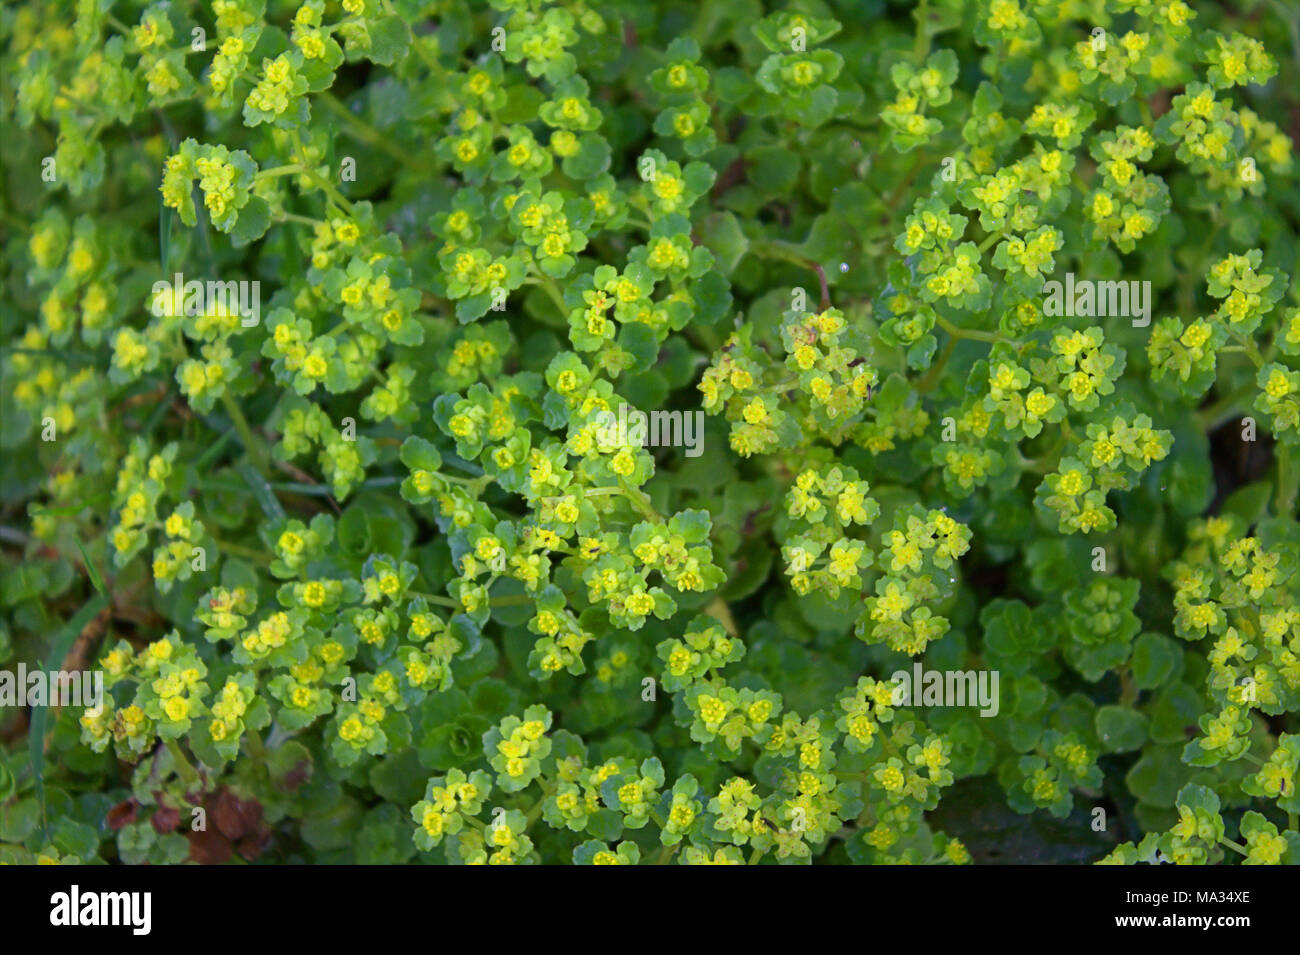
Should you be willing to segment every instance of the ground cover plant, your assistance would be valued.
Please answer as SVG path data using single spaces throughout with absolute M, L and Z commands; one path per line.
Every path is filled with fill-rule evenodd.
M 0 862 L 649 864 L 1070 862 L 1275 864 L 1300 862 L 1300 566 L 1300 292 L 1295 283 L 1300 204 L 1293 153 L 1300 124 L 1300 9 L 1279 0 L 793 0 L 305 0 L 66 0 L 3 8 L 3 293 L 0 303 Z M 60 700 L 44 672 L 102 674 L 102 699 Z

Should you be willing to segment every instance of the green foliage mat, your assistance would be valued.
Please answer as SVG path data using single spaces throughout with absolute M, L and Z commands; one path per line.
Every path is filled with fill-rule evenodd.
M 1300 311 L 1296 145 L 1300 82 L 1300 9 L 1286 0 L 306 0 L 45 0 L 0 10 L 4 281 L 0 301 L 0 862 L 635 863 L 1299 862 L 1300 678 Z M 69 699 L 48 671 L 102 676 L 102 699 Z

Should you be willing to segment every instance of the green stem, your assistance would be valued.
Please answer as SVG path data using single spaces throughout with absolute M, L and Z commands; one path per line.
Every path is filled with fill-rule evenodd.
M 904 197 L 907 190 L 923 165 L 927 164 L 922 159 L 918 158 L 885 201 L 886 208 L 892 215 L 898 204 Z
M 265 552 L 220 540 L 213 538 L 213 542 L 218 550 L 223 553 L 247 558 L 265 564 L 271 564 L 273 556 Z
M 563 295 L 554 279 L 540 270 L 535 263 L 530 263 L 530 267 L 536 279 L 536 283 L 545 291 L 557 307 L 561 316 L 567 316 L 569 312 L 569 306 L 565 303 Z
M 1243 349 L 1247 356 L 1257 368 L 1262 368 L 1264 364 L 1264 360 L 1253 340 L 1233 330 L 1229 329 L 1231 335 Z
M 719 621 L 728 635 L 735 639 L 741 636 L 727 602 L 720 596 L 716 596 L 710 604 L 705 608 L 704 613 L 713 617 Z
M 620 478 L 620 487 L 625 497 L 649 520 L 654 523 L 665 523 L 662 517 L 655 509 L 648 494 L 627 484 Z
M 525 593 L 494 597 L 490 599 L 489 606 L 493 607 L 514 606 L 526 604 L 536 599 L 533 595 Z M 424 599 L 428 602 L 436 605 L 459 610 L 461 606 L 459 602 L 451 598 L 415 590 L 408 590 L 407 593 L 411 596 Z
M 407 593 L 414 597 L 421 598 L 436 605 L 451 608 L 459 609 L 460 605 L 458 602 L 451 598 L 414 590 L 408 590 Z
M 913 54 L 918 65 L 924 62 L 925 58 L 929 51 L 930 39 L 928 17 L 928 0 L 921 0 L 915 11 L 915 16 L 917 24 Z
M 1220 844 L 1232 849 L 1243 856 L 1248 856 L 1248 851 L 1238 843 L 1226 837 L 1221 837 L 1219 840 Z
M 787 391 L 794 387 L 799 381 L 798 375 L 785 378 L 774 384 L 766 386 L 758 390 L 763 393 L 778 393 Z
M 311 166 L 297 130 L 293 130 L 290 135 L 294 149 L 298 156 L 302 171 L 317 187 L 323 191 L 331 202 L 349 217 L 353 216 L 353 208 L 351 203 L 330 183 L 326 180 Z
M 255 180 L 275 178 L 282 176 L 296 174 L 302 171 L 301 166 L 297 163 L 291 163 L 260 170 L 256 175 Z
M 282 212 L 276 215 L 276 221 L 297 223 L 314 227 L 325 224 L 322 220 L 286 212 Z
M 264 765 L 266 761 L 268 754 L 263 742 L 258 732 L 250 730 L 244 734 L 243 740 L 246 744 L 250 755 L 257 765 Z
M 411 47 L 430 70 L 437 76 L 441 76 L 445 72 L 433 54 L 419 41 L 423 38 L 417 35 L 412 37 Z M 391 0 L 382 0 L 385 11 L 391 16 L 401 16 L 395 8 Z
M 187 757 L 177 741 L 173 739 L 167 739 L 164 743 L 175 764 L 178 774 L 187 787 L 197 789 L 202 782 L 198 772 Z
M 525 829 L 529 828 L 542 814 L 546 800 L 555 792 L 556 786 L 544 782 L 541 784 L 542 792 L 536 803 L 530 809 L 526 816 Z
M 544 792 L 542 795 L 530 809 L 526 817 L 525 827 L 531 826 L 542 814 L 547 796 Z
M 958 336 L 950 334 L 949 340 L 939 358 L 931 367 L 917 385 L 917 393 L 924 394 L 930 391 L 937 383 L 957 344 Z
M 485 488 L 495 480 L 494 476 L 486 474 L 480 477 L 470 479 L 449 475 L 438 471 L 438 477 L 448 482 L 469 488 L 471 493 L 477 496 Z
M 812 270 L 818 278 L 820 293 L 820 306 L 823 310 L 829 306 L 829 288 L 823 267 L 818 263 L 806 256 L 790 243 L 780 240 L 753 241 L 749 246 L 748 251 L 759 258 L 766 258 L 784 261 Z
M 1293 459 L 1294 450 L 1291 446 L 1279 443 L 1275 446 L 1277 458 L 1277 489 L 1275 503 L 1275 511 L 1278 517 L 1289 517 L 1294 515 L 1298 491 L 1300 491 L 1300 470 Z
M 235 397 L 227 390 L 222 396 L 221 400 L 227 413 L 231 418 L 246 450 L 252 458 L 256 467 L 263 476 L 270 477 L 269 462 L 265 447 L 255 436 Z
M 997 332 L 974 329 L 962 329 L 941 316 L 937 316 L 937 322 L 947 333 L 955 338 L 961 338 L 991 343 L 995 343 L 1006 340 Z
M 1006 228 L 997 230 L 986 237 L 976 249 L 981 255 L 1005 235 Z
M 425 167 L 413 160 L 412 156 L 393 144 L 389 136 L 382 133 L 356 115 L 342 102 L 328 92 L 322 92 L 315 97 L 343 120 L 349 131 L 355 138 L 368 145 L 384 152 L 394 159 L 410 168 L 423 172 L 428 171 Z
M 1137 700 L 1139 692 L 1138 688 L 1133 679 L 1130 668 L 1125 666 L 1120 669 L 1119 674 L 1121 682 L 1121 689 L 1120 704 L 1126 706 L 1132 706 Z
M 233 430 L 228 430 L 215 441 L 208 448 L 195 463 L 195 468 L 198 473 L 205 473 L 208 466 L 221 452 L 237 432 Z

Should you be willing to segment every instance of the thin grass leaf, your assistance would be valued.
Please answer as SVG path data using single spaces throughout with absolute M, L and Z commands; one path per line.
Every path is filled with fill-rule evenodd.
M 159 229 L 160 263 L 163 276 L 167 275 L 169 271 L 170 241 L 172 224 L 172 216 L 169 209 L 163 204 L 160 214 Z
M 248 463 L 243 463 L 236 468 L 238 472 L 244 479 L 246 485 L 252 493 L 266 516 L 273 521 L 281 521 L 285 519 L 286 515 L 284 510 L 271 486 L 255 467 Z
M 102 594 L 90 599 L 62 629 L 56 637 L 44 664 L 46 672 L 59 669 L 77 638 L 85 628 L 108 604 L 108 597 Z M 32 707 L 29 731 L 29 750 L 43 832 L 48 839 L 48 824 L 43 772 L 44 766 L 44 743 L 49 711 L 49 706 Z
M 101 576 L 97 568 L 80 540 L 76 538 L 75 542 L 83 560 L 87 573 L 96 592 L 103 596 L 108 596 L 108 592 Z

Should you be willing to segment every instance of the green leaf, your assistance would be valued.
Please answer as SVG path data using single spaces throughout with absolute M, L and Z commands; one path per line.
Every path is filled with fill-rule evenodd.
M 366 56 L 373 62 L 385 66 L 391 66 L 406 55 L 411 42 L 410 30 L 405 20 L 398 16 L 386 16 L 370 24 L 369 31 L 371 46 Z
M 271 211 L 268 202 L 259 196 L 252 196 L 244 207 L 239 212 L 234 227 L 230 230 L 231 242 L 236 247 L 242 247 L 264 236 L 271 223 Z
M 1220 509 L 1222 515 L 1234 514 L 1244 519 L 1247 524 L 1254 524 L 1267 516 L 1274 485 L 1269 481 L 1258 481 L 1239 488 L 1229 495 L 1224 501 Z
M 745 155 L 747 166 L 747 179 L 764 198 L 785 197 L 793 191 L 802 164 L 798 153 L 779 145 L 755 147 Z
M 658 354 L 659 348 L 658 337 L 653 329 L 642 323 L 630 323 L 623 326 L 618 336 L 618 344 L 632 355 L 633 361 L 632 370 L 639 371 L 651 368 Z
M 725 211 L 711 213 L 696 225 L 696 233 L 701 243 L 714 254 L 716 263 L 722 272 L 729 277 L 748 250 L 749 242 L 733 213 Z
M 730 286 L 725 276 L 718 271 L 709 271 L 692 283 L 692 290 L 695 299 L 697 323 L 705 326 L 715 324 L 727 316 L 731 309 L 733 301 Z
M 411 436 L 404 441 L 399 452 L 400 460 L 409 468 L 436 471 L 442 467 L 442 459 L 436 447 L 426 439 L 416 436 Z
M 1194 784 L 1187 784 L 1177 795 L 1176 804 L 1194 811 L 1203 810 L 1214 815 L 1219 812 L 1220 802 L 1218 795 L 1212 790 L 1205 786 Z
M 1182 656 L 1182 648 L 1170 638 L 1154 633 L 1144 633 L 1136 639 L 1130 663 L 1134 682 L 1140 690 L 1149 690 L 1158 688 L 1171 678 Z
M 546 100 L 545 94 L 535 86 L 524 84 L 511 84 L 508 90 L 506 101 L 498 116 L 500 122 L 508 124 L 521 124 L 531 122 L 537 118 L 539 108 Z
M 594 133 L 588 133 L 581 136 L 578 141 L 579 149 L 575 155 L 567 157 L 563 160 L 561 166 L 565 175 L 577 180 L 588 180 L 601 175 L 609 169 L 611 162 L 611 151 L 606 139 Z
M 1105 751 L 1112 752 L 1125 752 L 1138 749 L 1146 741 L 1148 719 L 1138 711 L 1120 705 L 1109 705 L 1098 708 L 1095 717 L 1095 729 Z
M 32 799 L 23 799 L 6 806 L 0 806 L 0 842 L 22 844 L 40 825 L 44 815 L 43 796 L 39 796 L 40 801 Z

